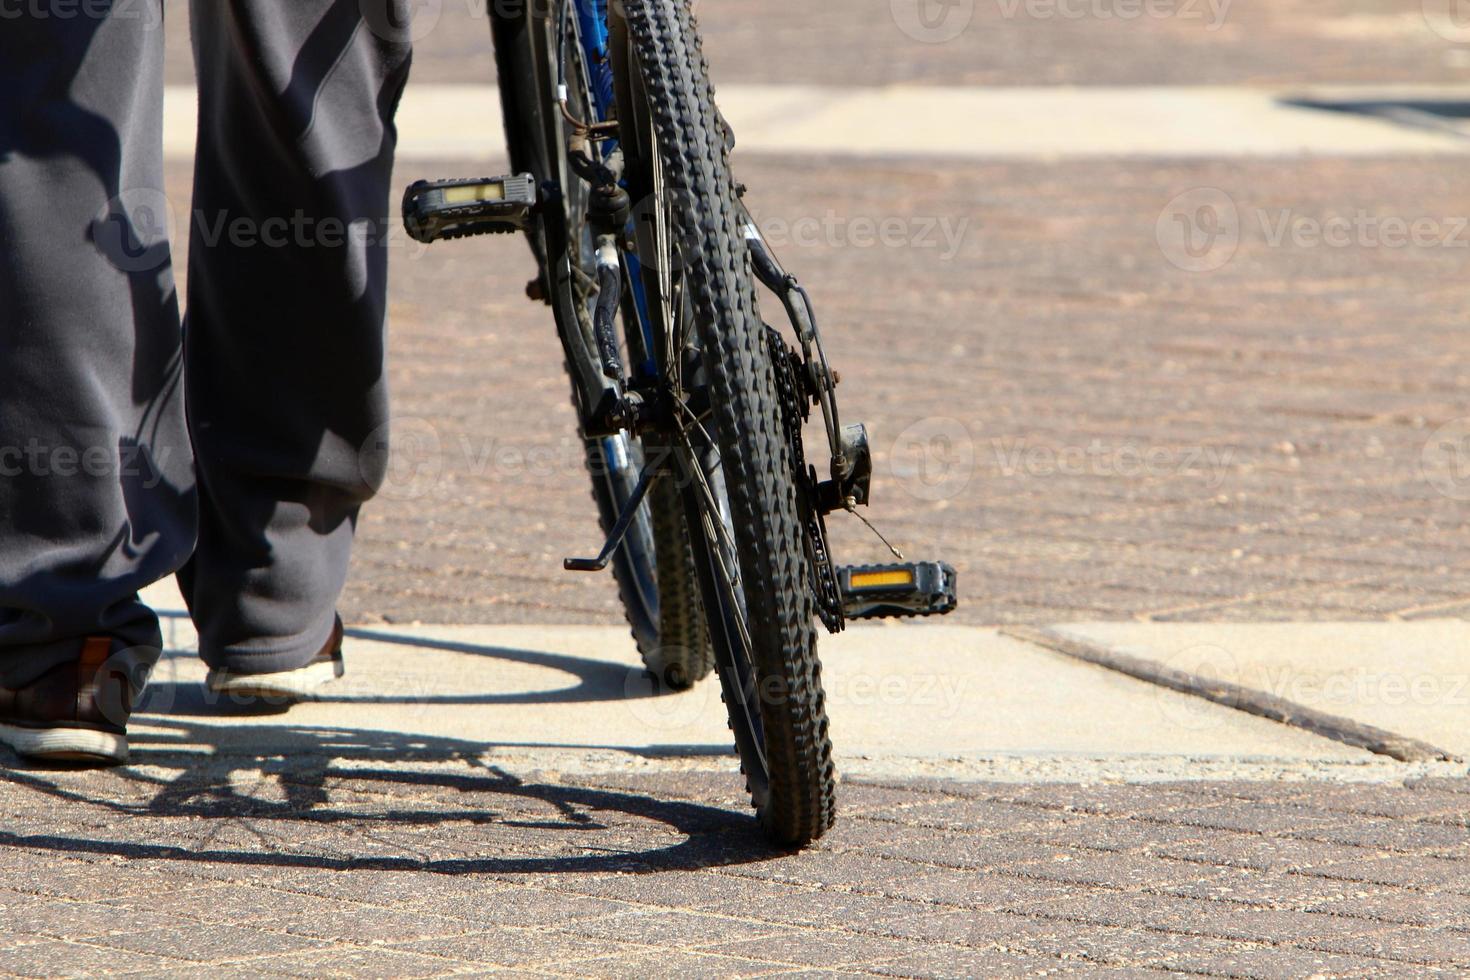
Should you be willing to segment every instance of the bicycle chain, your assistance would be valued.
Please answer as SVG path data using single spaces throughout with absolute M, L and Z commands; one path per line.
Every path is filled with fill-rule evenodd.
M 811 571 L 810 587 L 816 603 L 818 616 L 829 631 L 835 633 L 843 630 L 845 623 L 842 599 L 827 543 L 825 522 L 817 504 L 817 472 L 806 463 L 801 425 L 809 418 L 811 402 L 799 380 L 807 376 L 805 363 L 800 354 L 788 345 L 776 329 L 765 326 L 767 345 L 774 372 L 787 448 L 787 454 L 798 496 L 798 516 L 804 530 L 804 541 Z

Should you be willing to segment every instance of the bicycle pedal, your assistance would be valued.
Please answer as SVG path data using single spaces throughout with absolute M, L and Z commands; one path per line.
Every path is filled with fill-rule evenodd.
M 849 619 L 887 618 L 942 615 L 952 611 L 957 607 L 956 570 L 946 562 L 929 561 L 857 566 L 841 566 L 836 569 L 839 590 L 842 596 L 845 616 Z
M 461 238 L 481 234 L 514 233 L 525 229 L 537 199 L 536 182 L 531 174 L 513 176 L 416 182 L 406 189 L 403 201 L 403 218 L 406 231 L 413 239 L 426 244 L 440 240 Z

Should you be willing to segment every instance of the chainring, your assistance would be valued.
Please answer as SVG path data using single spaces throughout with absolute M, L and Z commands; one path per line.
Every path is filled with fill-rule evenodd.
M 801 522 L 811 579 L 810 584 L 819 617 L 829 632 L 836 633 L 845 629 L 845 619 L 842 599 L 828 545 L 824 518 L 818 506 L 818 476 L 815 468 L 806 463 L 802 432 L 803 423 L 809 418 L 812 402 L 808 385 L 802 381 L 810 376 L 803 356 L 786 343 L 779 331 L 767 325 L 765 333 L 769 355 L 773 366 L 787 448 L 788 461 L 797 493 L 798 518 Z

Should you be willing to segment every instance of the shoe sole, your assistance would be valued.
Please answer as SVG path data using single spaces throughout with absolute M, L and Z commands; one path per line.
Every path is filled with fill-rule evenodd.
M 97 763 L 125 763 L 130 755 L 126 736 L 87 729 L 63 728 L 36 729 L 0 724 L 0 741 L 9 745 L 20 757 L 57 762 Z
M 220 671 L 210 671 L 205 685 L 212 693 L 244 698 L 283 699 L 303 701 L 316 699 L 323 687 L 342 676 L 341 660 L 330 662 L 317 663 L 298 669 L 274 673 L 251 675 L 233 675 Z

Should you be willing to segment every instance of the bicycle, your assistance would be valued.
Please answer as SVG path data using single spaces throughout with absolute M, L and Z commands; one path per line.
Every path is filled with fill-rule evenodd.
M 596 558 L 567 558 L 568 570 L 612 570 L 642 660 L 663 687 L 680 691 L 717 672 L 749 793 L 764 832 L 777 844 L 800 847 L 822 836 L 835 819 L 835 775 L 814 621 L 835 632 L 855 617 L 944 614 L 955 607 L 955 570 L 940 562 L 902 563 L 837 568 L 827 545 L 825 515 L 868 504 L 872 467 L 865 427 L 842 423 L 810 295 L 778 262 L 745 206 L 728 164 L 735 137 L 716 106 L 694 18 L 681 0 L 532 0 L 491 7 L 491 26 L 513 176 L 416 182 L 404 193 L 404 225 L 422 243 L 504 231 L 525 234 L 540 270 L 527 295 L 550 306 L 561 339 L 606 542 Z M 801 428 L 817 406 L 830 453 L 825 481 L 806 459 Z M 777 298 L 795 335 L 795 346 L 760 316 L 756 284 Z

